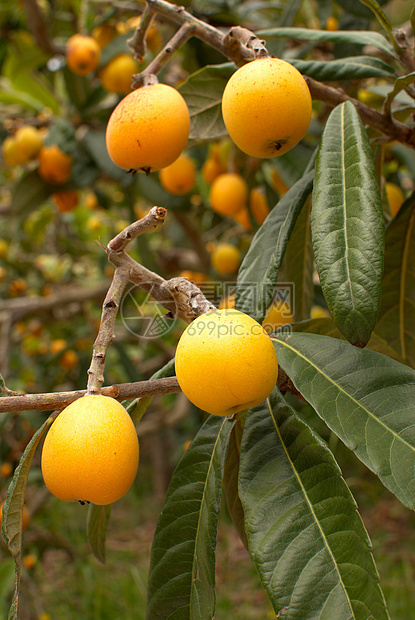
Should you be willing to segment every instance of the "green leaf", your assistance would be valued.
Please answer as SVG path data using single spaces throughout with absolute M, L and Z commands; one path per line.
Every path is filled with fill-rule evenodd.
M 128 412 L 131 416 L 135 426 L 137 426 L 139 422 L 150 405 L 154 397 L 142 397 L 133 400 L 127 407 Z M 174 358 L 173 358 L 151 376 L 150 380 L 173 376 L 175 372 L 175 362 Z
M 246 549 L 248 549 L 248 542 L 246 537 L 244 511 L 240 500 L 238 488 L 238 481 L 240 462 L 240 449 L 244 425 L 247 412 L 238 415 L 234 426 L 230 435 L 224 470 L 224 491 L 229 513 L 231 517 L 236 530 L 240 538 Z
M 410 74 L 397 78 L 394 84 L 393 90 L 388 94 L 385 100 L 384 105 L 384 113 L 391 115 L 391 108 L 392 102 L 398 93 L 407 88 L 407 86 L 415 82 L 415 72 L 410 73 Z
M 396 57 L 393 47 L 383 35 L 377 32 L 367 31 L 339 31 L 333 32 L 325 30 L 298 28 L 294 27 L 292 28 L 274 28 L 263 30 L 256 32 L 257 36 L 265 39 L 282 38 L 321 42 L 330 42 L 342 44 L 349 44 L 367 46 L 373 46 L 391 56 Z
M 105 129 L 100 131 L 87 130 L 83 137 L 81 142 L 83 146 L 100 170 L 118 182 L 124 187 L 131 185 L 134 181 L 134 177 L 125 170 L 113 163 L 107 151 L 105 137 Z
M 188 106 L 191 120 L 190 139 L 207 140 L 213 140 L 228 134 L 222 118 L 221 109 L 222 94 L 227 82 L 236 69 L 232 62 L 218 65 L 208 65 L 192 74 L 178 89 L 184 98 Z
M 31 464 L 37 447 L 45 432 L 52 422 L 52 417 L 49 417 L 33 436 L 26 448 L 15 471 L 13 478 L 8 489 L 6 500 L 3 506 L 3 515 L 1 525 L 2 536 L 15 561 L 16 572 L 15 589 L 9 613 L 9 619 L 17 619 L 18 607 L 18 600 L 20 580 L 22 539 L 23 510 L 25 499 L 26 488 Z
M 303 74 L 321 81 L 351 80 L 375 77 L 394 77 L 396 74 L 393 68 L 382 60 L 373 57 L 365 56 L 351 56 L 327 61 L 305 60 L 290 59 L 290 63 L 298 69 Z
M 300 214 L 288 243 L 286 252 L 282 266 L 285 281 L 293 284 L 295 297 L 292 309 L 294 315 L 295 321 L 301 321 L 307 319 L 310 315 L 310 310 L 313 303 L 314 291 L 313 276 L 314 264 L 311 240 L 310 223 L 311 201 L 309 197 Z
M 406 506 L 415 509 L 415 428 L 413 422 L 415 414 L 415 370 L 377 352 L 354 347 L 347 342 L 319 335 L 303 333 L 293 333 L 289 338 L 278 334 L 273 338 L 279 363 L 292 380 L 295 386 L 331 429 L 356 455 L 370 469 L 377 475 L 385 486 Z
M 276 389 L 268 401 L 268 407 L 261 406 L 251 411 L 247 418 L 242 441 L 239 486 L 241 499 L 245 512 L 249 550 L 277 616 L 288 619 L 366 620 L 371 617 L 379 620 L 389 618 L 379 583 L 379 578 L 371 551 L 371 544 L 353 498 L 330 451 L 324 443 L 285 401 Z
M 267 308 L 271 300 L 281 264 L 286 250 L 287 244 L 301 210 L 312 190 L 314 172 L 307 173 L 296 183 L 290 189 L 279 201 L 276 207 L 271 211 L 266 220 L 257 232 L 243 261 L 238 274 L 236 298 L 236 308 L 251 315 L 260 323 L 263 319 Z
M 292 326 L 291 329 L 297 332 L 318 334 L 344 340 L 344 336 L 339 331 L 330 317 L 323 317 L 325 318 L 311 319 L 307 320 Z M 377 327 L 375 327 L 370 340 L 366 347 L 371 350 L 386 355 L 399 362 L 404 363 L 403 359 L 395 349 L 391 347 L 385 339 L 381 335 L 377 333 Z
M 20 178 L 13 188 L 12 193 L 12 209 L 14 213 L 26 217 L 41 204 L 48 199 L 53 192 L 56 191 L 56 187 L 48 184 L 39 176 L 37 170 L 33 170 Z
M 181 459 L 173 475 L 154 537 L 151 555 L 146 616 L 149 620 L 180 620 L 210 620 L 214 617 L 215 601 L 215 549 L 217 533 L 217 520 L 220 502 L 225 454 L 233 422 L 229 419 L 210 415 Z
M 311 216 L 311 229 L 314 254 L 323 292 L 332 317 L 338 328 L 352 344 L 366 345 L 369 340 L 376 322 L 380 303 L 381 281 L 383 266 L 384 238 L 383 210 L 373 155 L 367 134 L 353 104 L 345 102 L 334 109 L 328 118 L 317 157 Z
M 111 511 L 112 504 L 106 505 L 91 505 L 88 510 L 87 529 L 87 534 L 88 540 L 94 555 L 100 562 L 105 563 L 106 559 L 105 554 L 105 545 L 106 537 Z
M 389 38 L 394 46 L 397 47 L 396 42 L 393 35 L 391 23 L 378 2 L 375 0 L 360 0 L 360 2 L 371 10 L 378 20 L 381 26 L 385 29 L 388 34 Z
M 386 230 L 385 266 L 382 282 L 382 296 L 378 322 L 375 328 L 376 335 L 384 340 L 394 350 L 399 354 L 404 362 L 415 368 L 415 197 L 411 197 L 401 208 L 397 217 L 393 219 Z

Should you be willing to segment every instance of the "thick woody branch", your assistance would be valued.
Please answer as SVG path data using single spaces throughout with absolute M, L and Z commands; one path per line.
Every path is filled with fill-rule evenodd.
M 79 398 L 87 394 L 87 390 L 76 390 L 78 391 L 37 394 L 8 396 L 0 397 L 0 413 L 5 413 L 37 410 L 41 411 L 62 409 Z M 103 395 L 112 397 L 120 401 L 132 398 L 146 397 L 165 394 L 170 394 L 177 393 L 181 391 L 176 378 L 173 377 L 132 383 L 128 383 L 103 387 L 101 391 Z

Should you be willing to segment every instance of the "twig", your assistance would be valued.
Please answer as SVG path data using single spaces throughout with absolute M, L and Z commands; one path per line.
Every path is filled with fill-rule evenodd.
M 154 16 L 154 10 L 146 3 L 146 7 L 141 16 L 138 28 L 135 31 L 133 37 L 127 40 L 127 42 L 133 51 L 136 58 L 140 61 L 144 59 L 147 49 L 146 38 Z
M 129 280 L 129 271 L 127 267 L 118 267 L 114 273 L 112 282 L 103 304 L 100 327 L 99 331 L 93 346 L 93 353 L 90 367 L 88 373 L 87 394 L 99 394 L 102 388 L 102 384 L 104 380 L 104 369 L 106 357 L 106 352 L 114 337 L 114 328 L 117 312 L 126 286 Z
M 173 5 L 163 0 L 147 0 L 147 5 L 152 15 L 158 14 L 178 24 L 185 25 L 190 29 L 183 29 L 186 35 L 181 42 L 180 36 L 172 39 L 160 53 L 141 74 L 137 74 L 134 78 L 134 88 L 147 84 L 150 78 L 154 80 L 157 73 L 166 63 L 172 55 L 187 38 L 187 34 L 197 37 L 219 51 L 238 67 L 257 58 L 266 57 L 270 55 L 266 49 L 265 42 L 261 40 L 252 32 L 239 26 L 232 27 L 226 33 L 196 18 L 179 6 Z M 356 107 L 362 118 L 363 122 L 384 134 L 392 140 L 396 140 L 410 147 L 415 149 L 415 129 L 373 109 L 346 94 L 342 89 L 332 87 L 305 76 L 308 85 L 313 98 L 324 102 L 333 107 L 347 100 L 351 101 Z M 415 58 L 404 34 L 400 31 L 396 31 L 395 36 L 401 51 L 401 59 L 405 66 L 410 69 L 415 66 Z
M 0 413 L 39 410 L 44 411 L 49 410 L 62 409 L 79 398 L 87 394 L 87 390 L 79 390 L 75 391 L 37 394 L 32 394 L 0 397 Z M 132 383 L 116 384 L 111 386 L 103 387 L 101 393 L 106 396 L 109 396 L 121 401 L 126 399 L 177 393 L 181 391 L 177 381 L 176 377 L 165 378 Z
M 355 106 L 361 117 L 363 122 L 368 125 L 393 139 L 415 148 L 415 129 L 404 124 L 394 119 L 388 115 L 381 113 L 362 103 L 358 100 L 346 94 L 344 90 L 340 88 L 335 88 L 327 85 L 307 76 L 304 76 L 309 87 L 312 98 L 323 101 L 330 106 L 334 107 L 345 101 L 351 101 Z

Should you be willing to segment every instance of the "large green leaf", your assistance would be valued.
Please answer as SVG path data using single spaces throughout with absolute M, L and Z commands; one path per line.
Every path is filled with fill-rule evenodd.
M 206 140 L 214 140 L 227 134 L 225 126 L 222 118 L 221 109 L 222 94 L 227 82 L 235 70 L 235 66 L 231 63 L 225 63 L 215 66 L 209 65 L 195 72 L 180 86 L 179 90 L 186 101 L 190 114 L 191 121 L 190 136 L 191 139 Z
M 329 337 L 307 333 L 294 333 L 288 337 L 276 334 L 274 340 L 279 363 L 292 380 L 295 386 L 332 430 L 380 479 L 386 487 L 394 493 L 402 503 L 411 508 L 415 508 L 415 429 L 413 421 L 415 414 L 415 370 L 386 356 L 367 349 L 359 349 L 344 341 Z
M 14 213 L 26 217 L 41 204 L 48 199 L 51 194 L 57 189 L 47 183 L 41 178 L 36 170 L 32 170 L 20 178 L 14 186 L 12 192 L 12 209 Z
M 339 331 L 330 317 L 325 317 L 323 318 L 309 319 L 296 324 L 291 327 L 292 330 L 304 333 L 310 333 L 333 337 L 339 339 L 344 339 L 344 336 Z M 381 334 L 377 334 L 377 327 L 375 327 L 370 340 L 366 348 L 370 349 L 388 356 L 402 363 L 404 363 L 403 359 L 395 349 L 391 347 Z
M 346 80 L 353 80 L 374 77 L 392 77 L 396 75 L 394 70 L 390 65 L 379 59 L 367 56 L 351 56 L 333 60 L 326 61 L 290 59 L 290 63 L 296 67 L 301 73 L 321 81 Z
M 314 267 L 313 254 L 311 241 L 310 224 L 311 198 L 310 197 L 304 206 L 298 218 L 292 234 L 288 243 L 286 252 L 282 266 L 285 281 L 294 284 L 294 302 L 292 309 L 294 315 L 295 321 L 302 321 L 309 317 L 314 295 L 313 272 Z
M 312 189 L 314 172 L 309 172 L 302 177 L 280 200 L 255 235 L 239 270 L 237 283 L 236 302 L 237 309 L 243 310 L 261 323 L 265 315 L 266 309 L 271 300 L 281 264 L 286 250 L 287 244 L 298 217 Z
M 18 602 L 20 579 L 22 538 L 23 510 L 24 506 L 27 482 L 32 461 L 37 447 L 45 432 L 52 422 L 52 417 L 49 417 L 33 436 L 26 448 L 15 471 L 12 481 L 9 486 L 6 499 L 3 508 L 3 514 L 1 524 L 1 530 L 2 536 L 8 548 L 14 559 L 16 569 L 15 578 L 15 589 L 9 613 L 9 620 L 16 620 L 18 612 Z
M 385 267 L 382 282 L 382 294 L 381 305 L 378 322 L 375 328 L 376 335 L 385 340 L 401 357 L 403 361 L 415 368 L 415 197 L 411 197 L 400 210 L 397 217 L 390 223 L 386 231 Z
M 323 133 L 317 157 L 311 216 L 311 229 L 314 254 L 323 292 L 333 319 L 339 329 L 351 343 L 361 346 L 367 344 L 376 322 L 380 303 L 381 281 L 383 266 L 384 238 L 383 210 L 373 155 L 367 134 L 353 104 L 345 102 L 334 109 L 330 115 Z
M 305 620 L 342 620 L 375 618 L 379 620 L 388 618 L 384 599 L 379 586 L 379 578 L 371 552 L 371 544 L 352 496 L 330 451 L 322 441 L 285 401 L 277 389 L 268 400 L 268 407 L 261 406 L 248 413 L 242 441 L 239 486 L 241 500 L 244 508 L 249 550 L 278 618 Z
M 217 520 L 220 503 L 225 455 L 228 442 L 233 423 L 230 419 L 210 416 L 205 423 L 181 459 L 173 475 L 154 537 L 151 555 L 146 616 L 149 620 L 210 620 L 214 617 L 215 603 L 215 551 L 217 532 Z
M 112 504 L 107 505 L 93 505 L 89 506 L 87 522 L 87 532 L 88 540 L 91 546 L 92 551 L 95 556 L 100 562 L 105 563 L 106 558 L 105 547 L 106 535 L 110 518 Z
M 240 449 L 244 425 L 247 412 L 238 415 L 230 436 L 225 462 L 224 475 L 224 492 L 229 513 L 231 517 L 236 530 L 246 549 L 248 548 L 245 526 L 244 511 L 239 497 L 238 482 L 240 459 Z
M 323 42 L 330 42 L 342 44 L 350 44 L 366 46 L 373 46 L 391 56 L 396 56 L 393 47 L 383 35 L 374 31 L 335 31 L 335 32 L 324 30 L 300 28 L 293 27 L 291 28 L 274 28 L 258 31 L 257 36 L 267 39 L 280 38 L 285 38 L 309 41 Z

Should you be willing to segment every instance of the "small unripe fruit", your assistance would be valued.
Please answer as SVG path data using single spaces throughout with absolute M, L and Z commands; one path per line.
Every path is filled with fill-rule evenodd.
M 274 387 L 278 376 L 277 356 L 271 340 L 263 328 L 251 317 L 239 311 L 225 309 L 206 313 L 194 320 L 186 329 L 179 341 L 176 352 L 175 361 L 176 375 L 181 389 L 191 402 L 201 409 L 215 415 L 227 416 L 257 405 L 267 398 Z
M 225 125 L 231 138 L 242 151 L 251 156 L 261 158 L 268 158 L 281 155 L 293 148 L 303 137 L 307 131 L 311 120 L 312 104 L 311 96 L 306 82 L 300 72 L 292 64 L 277 58 L 265 58 L 252 61 L 242 66 L 231 76 L 224 90 L 222 101 L 222 112 Z
M 172 87 L 164 84 L 153 84 L 135 90 L 124 97 L 114 110 L 108 122 L 106 134 L 106 142 L 108 153 L 115 164 L 124 169 L 134 171 L 140 170 L 149 173 L 172 164 L 180 155 L 187 143 L 190 127 L 190 115 L 185 101 L 179 92 Z

